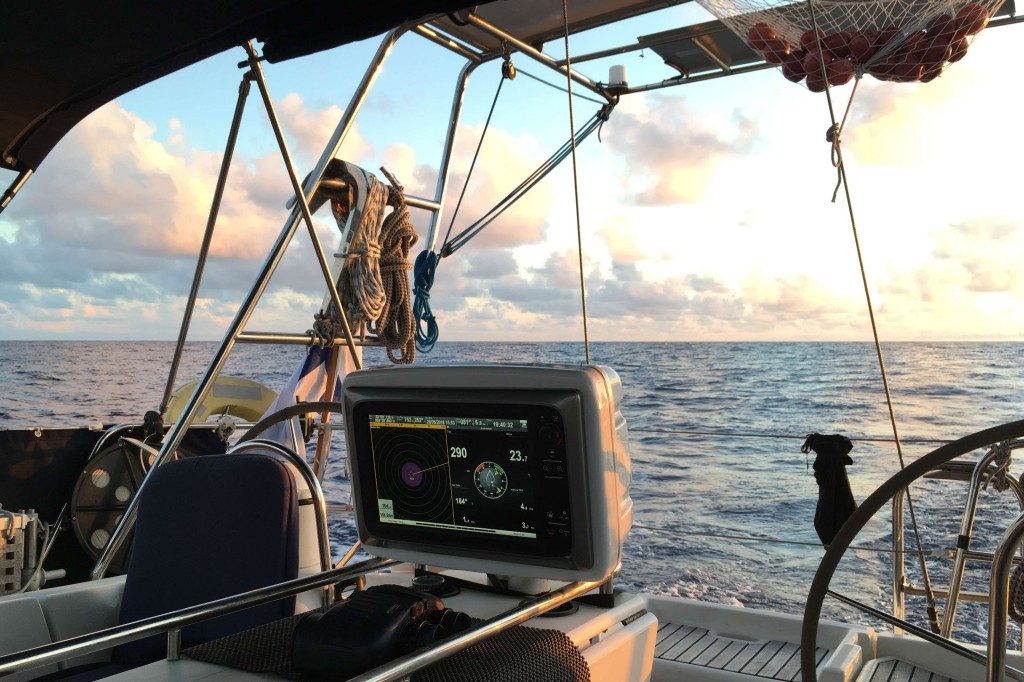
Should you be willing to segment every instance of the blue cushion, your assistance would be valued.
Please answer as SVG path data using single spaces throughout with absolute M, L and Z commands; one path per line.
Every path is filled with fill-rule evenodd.
M 298 496 L 293 475 L 284 463 L 269 456 L 248 454 L 240 455 L 212 455 L 169 462 L 154 472 L 141 497 L 119 620 L 126 623 L 295 578 L 298 570 Z M 294 597 L 219 617 L 183 629 L 181 647 L 185 648 L 294 614 Z M 166 655 L 166 635 L 159 635 L 120 646 L 114 652 L 113 663 L 132 667 L 158 660 Z

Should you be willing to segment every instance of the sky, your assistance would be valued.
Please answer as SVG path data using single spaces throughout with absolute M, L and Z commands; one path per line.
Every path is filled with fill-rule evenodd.
M 847 207 L 830 201 L 836 178 L 824 134 L 830 123 L 826 102 L 773 69 L 625 97 L 600 132 L 578 147 L 579 196 L 590 335 L 596 340 L 868 340 L 871 336 Z M 174 339 L 177 334 L 236 96 L 241 52 L 228 52 L 132 92 L 96 111 L 60 143 L 0 219 L 0 339 Z M 930 84 L 886 84 L 865 77 L 852 102 L 842 144 L 868 278 L 882 340 L 1023 340 L 1024 280 L 1016 273 L 1024 245 L 1024 209 L 1020 200 L 1024 138 L 1017 132 L 1023 98 L 1013 63 L 1021 27 L 983 31 L 966 57 Z M 443 340 L 575 340 L 582 337 L 572 166 L 568 161 L 507 214 L 439 266 L 431 299 Z M 286 217 L 289 185 L 256 90 L 250 97 L 189 339 L 220 339 Z M 341 154 L 373 172 L 383 164 L 413 195 L 432 196 L 458 59 L 415 35 L 399 42 Z M 480 216 L 565 140 L 569 131 L 565 94 L 522 76 L 504 86 L 454 228 Z M 313 165 L 377 45 L 370 40 L 265 69 L 268 83 L 301 175 Z M 304 332 L 325 295 L 306 236 L 300 229 L 248 329 Z M 460 192 L 500 74 L 492 63 L 473 74 L 457 139 L 448 200 Z M 572 38 L 570 51 L 579 54 L 710 18 L 691 3 Z M 652 51 L 585 63 L 580 71 L 604 81 L 610 64 L 624 63 L 633 85 L 675 75 Z M 326 208 L 315 217 L 325 243 L 336 242 L 336 230 Z M 560 84 L 565 81 L 519 54 L 517 67 Z M 421 239 L 411 255 L 425 247 L 427 214 L 413 211 Z M 597 105 L 576 99 L 577 125 L 591 116 Z M 852 87 L 833 89 L 838 107 L 845 107 Z M 554 42 L 545 48 L 558 57 L 563 46 Z

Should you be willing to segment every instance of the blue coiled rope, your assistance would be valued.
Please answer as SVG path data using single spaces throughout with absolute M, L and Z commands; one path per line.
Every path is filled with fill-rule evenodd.
M 433 284 L 437 265 L 439 261 L 439 257 L 434 251 L 424 250 L 417 256 L 413 270 L 414 279 L 413 288 L 414 299 L 413 306 L 413 314 L 416 321 L 416 329 L 415 338 L 417 349 L 421 352 L 430 352 L 439 338 L 439 328 L 430 307 L 430 290 Z

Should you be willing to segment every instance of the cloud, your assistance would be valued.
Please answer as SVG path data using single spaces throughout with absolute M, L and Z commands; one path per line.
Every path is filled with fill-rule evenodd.
M 641 247 L 634 230 L 628 229 L 629 221 L 627 216 L 620 214 L 607 219 L 604 224 L 596 231 L 604 243 L 612 260 L 616 262 L 631 263 L 647 259 L 651 254 Z
M 716 118 L 695 111 L 682 97 L 653 97 L 623 103 L 603 132 L 606 145 L 587 148 L 581 186 L 588 305 L 594 339 L 868 339 L 864 306 L 854 270 L 821 255 L 848 248 L 846 227 L 835 231 L 814 197 L 765 187 L 759 127 L 739 112 Z M 69 136 L 0 221 L 0 315 L 4 335 L 37 336 L 173 338 L 190 281 L 221 154 L 190 145 L 187 126 L 171 120 L 164 140 L 147 121 L 113 104 L 100 110 Z M 880 324 L 886 339 L 985 335 L 1016 316 L 1023 293 L 1007 256 L 1024 248 L 1024 229 L 999 202 L 1011 192 L 985 192 L 990 174 L 1008 166 L 992 161 L 986 173 L 947 173 L 948 156 L 924 146 L 932 161 L 907 173 L 884 168 L 855 176 L 867 241 L 872 225 L 886 229 L 876 243 L 885 253 L 871 270 Z M 486 230 L 465 251 L 441 263 L 432 301 L 444 339 L 564 339 L 577 337 L 581 324 L 578 268 L 571 194 L 560 190 L 564 168 Z M 273 144 L 237 153 L 193 325 L 195 338 L 220 338 L 283 221 L 290 190 Z M 547 154 L 532 134 L 491 128 L 456 222 L 456 230 L 477 218 L 524 178 Z M 250 325 L 255 329 L 305 330 L 322 297 L 323 287 L 302 227 Z M 438 169 L 419 162 L 416 150 L 403 143 L 375 150 L 355 130 L 347 154 L 368 165 L 371 157 L 394 172 L 412 194 L 433 196 Z M 338 108 L 317 109 L 293 94 L 277 104 L 301 169 L 332 131 Z M 860 162 L 872 151 L 863 146 L 874 124 L 901 115 L 905 125 L 915 125 L 898 87 L 888 92 L 865 89 L 864 114 L 848 139 Z M 457 201 L 481 127 L 461 128 L 447 198 L 447 217 Z M 822 156 L 809 172 L 820 178 L 824 196 L 831 191 L 832 170 Z M 336 234 L 332 219 L 321 214 L 318 228 L 329 250 Z M 962 197 L 955 207 L 929 201 L 928 188 L 936 195 Z M 929 172 L 965 178 L 936 186 Z M 428 213 L 413 211 L 416 226 L 424 235 Z M 727 195 L 725 208 L 698 199 Z M 902 191 L 913 199 L 893 203 L 888 194 Z M 935 113 L 933 120 L 949 126 L 948 113 Z M 927 262 L 903 258 L 911 252 L 928 256 Z M 978 203 L 992 216 L 978 218 Z M 736 199 L 736 185 L 750 190 Z
M 1005 147 L 989 138 L 992 133 L 999 139 L 1000 112 L 1012 111 L 1018 106 L 1019 94 L 1016 88 L 1008 86 L 1006 66 L 1018 51 L 1017 38 L 1002 31 L 985 31 L 975 40 L 963 61 L 949 65 L 942 75 L 931 83 L 903 84 L 883 83 L 870 78 L 863 79 L 854 98 L 844 136 L 845 145 L 854 152 L 859 163 L 867 165 L 908 167 L 934 164 L 959 180 L 966 173 L 972 174 L 982 168 L 989 168 L 1007 151 Z
M 710 272 L 651 278 L 634 262 L 615 262 L 607 273 L 589 260 L 585 265 L 588 312 L 595 338 L 644 340 L 737 339 L 762 337 L 835 339 L 846 338 L 862 329 L 862 309 L 858 301 L 845 299 L 806 276 L 770 277 L 754 274 L 733 288 Z M 563 340 L 575 337 L 582 323 L 577 255 L 572 250 L 552 253 L 544 262 L 534 267 L 489 268 L 475 274 L 470 264 L 438 281 L 434 302 L 444 338 L 506 338 L 512 328 L 518 337 Z M 492 252 L 488 258 L 507 263 L 510 252 Z
M 69 319 L 82 319 L 83 325 L 67 327 L 69 333 L 87 337 L 130 330 L 129 335 L 149 338 L 173 336 L 194 269 L 222 154 L 188 146 L 185 125 L 172 118 L 169 138 L 160 141 L 153 125 L 114 103 L 99 109 L 69 135 L 3 216 L 0 243 L 0 300 L 14 323 L 7 332 L 22 335 L 57 333 Z M 291 193 L 282 162 L 275 149 L 261 157 L 235 152 L 200 295 L 208 297 L 195 316 L 198 335 L 219 336 L 226 316 L 230 317 L 286 218 L 284 203 Z M 314 269 L 309 267 L 311 250 L 301 225 L 298 236 L 279 267 L 272 294 L 260 307 L 280 307 L 291 328 L 304 325 L 316 306 L 299 309 L 296 303 L 316 298 L 286 297 L 282 292 L 312 283 L 314 292 L 324 290 Z M 300 158 L 325 141 L 340 113 L 336 107 L 312 111 L 297 96 L 289 95 L 277 104 L 283 126 L 296 141 L 295 152 Z M 320 216 L 320 232 L 329 250 L 336 231 L 330 217 Z M 140 309 L 160 308 L 159 324 L 138 325 Z M 355 130 L 345 145 L 360 155 L 372 151 Z
M 0 222 L 0 299 L 8 333 L 23 337 L 65 333 L 86 337 L 122 333 L 141 338 L 173 337 L 200 245 L 222 153 L 191 146 L 186 126 L 175 118 L 168 122 L 169 135 L 161 140 L 154 125 L 113 102 L 94 113 L 67 137 Z M 194 337 L 218 337 L 244 295 L 285 218 L 284 203 L 292 194 L 275 144 L 260 156 L 240 148 L 235 152 L 193 323 Z M 545 236 L 554 193 L 542 184 L 473 241 L 474 254 L 460 290 L 466 294 L 485 291 L 477 281 L 499 282 L 514 276 L 519 265 L 505 246 L 540 242 Z M 301 225 L 250 326 L 305 329 L 325 290 Z M 514 135 L 492 127 L 465 198 L 455 229 L 478 217 L 526 176 L 543 157 L 536 140 L 528 134 Z M 332 132 L 340 112 L 337 107 L 313 108 L 293 93 L 275 103 L 299 169 L 305 167 Z M 414 148 L 400 143 L 376 151 L 354 128 L 342 154 L 361 163 L 375 157 L 399 178 L 410 194 L 433 196 L 438 169 L 418 163 Z M 448 197 L 453 207 L 481 129 L 470 126 L 460 132 Z M 318 230 L 327 250 L 337 238 L 332 218 L 318 214 Z M 424 233 L 429 214 L 413 211 L 414 223 Z M 161 311 L 155 323 L 139 324 L 155 310 Z
M 986 217 L 952 225 L 947 228 L 935 231 L 936 246 L 932 254 L 942 262 L 959 266 L 966 274 L 965 288 L 975 292 L 1011 292 L 1024 296 L 1024 285 L 1020 280 L 1018 262 L 1008 254 L 1024 253 L 1024 222 L 1006 217 Z
M 464 270 L 464 276 L 477 279 L 492 280 L 515 274 L 518 268 L 516 260 L 511 251 L 506 249 L 486 249 L 474 252 L 471 257 L 467 259 L 467 266 Z
M 706 116 L 698 116 L 688 105 L 685 97 L 652 95 L 641 99 L 627 100 L 617 108 L 605 129 L 604 137 L 612 150 L 622 155 L 631 176 L 641 179 L 634 191 L 633 199 L 637 204 L 658 205 L 697 202 L 702 198 L 720 165 L 727 159 L 744 155 L 751 150 L 759 132 L 756 122 L 737 109 L 728 125 Z

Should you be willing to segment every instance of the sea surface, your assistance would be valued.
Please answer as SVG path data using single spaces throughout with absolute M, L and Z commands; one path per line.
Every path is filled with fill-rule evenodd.
M 800 449 L 804 435 L 815 431 L 881 439 L 855 442 L 849 474 L 858 501 L 899 469 L 882 387 L 873 345 L 858 343 L 594 343 L 592 361 L 614 367 L 622 378 L 634 469 L 635 526 L 626 543 L 624 568 L 617 584 L 623 588 L 799 614 L 822 552 L 812 526 L 818 488 Z M 0 342 L 0 428 L 80 426 L 135 421 L 160 402 L 174 344 L 166 342 Z M 953 439 L 1024 416 L 1024 343 L 896 343 L 883 346 L 907 461 L 927 453 L 937 445 L 912 442 L 919 439 Z M 849 552 L 832 584 L 833 588 L 885 610 L 891 605 L 890 513 L 885 509 L 861 534 L 856 544 L 867 549 Z M 437 365 L 462 361 L 513 362 L 580 362 L 583 346 L 573 343 L 442 343 L 416 361 Z M 926 480 L 912 488 L 925 549 L 954 547 L 966 491 L 965 484 Z M 302 358 L 303 349 L 242 346 L 231 357 L 226 372 L 280 388 Z M 1009 493 L 985 492 L 975 531 L 975 548 L 992 550 L 1017 508 Z M 957 635 L 972 642 L 985 640 L 985 605 L 967 604 L 958 612 Z M 216 348 L 214 343 L 188 344 L 177 384 L 198 377 Z M 349 493 L 340 460 L 344 454 L 338 437 L 337 462 L 327 476 L 326 490 L 332 502 L 347 502 Z M 333 519 L 330 534 L 337 555 L 356 537 L 351 518 Z M 880 625 L 850 608 L 827 601 L 825 614 L 843 620 Z M 947 584 L 950 561 L 940 554 L 927 560 L 931 578 L 938 587 Z M 968 589 L 985 589 L 988 567 L 973 565 L 966 582 Z M 908 619 L 924 624 L 922 599 L 910 599 Z M 377 349 L 366 350 L 367 365 L 387 361 Z M 915 558 L 908 557 L 908 574 L 920 584 Z M 914 541 L 908 520 L 908 546 Z

